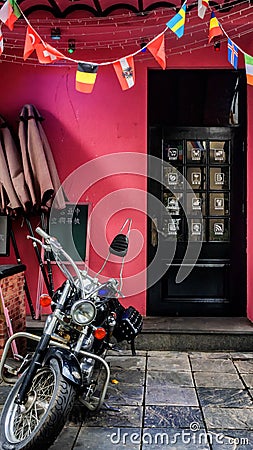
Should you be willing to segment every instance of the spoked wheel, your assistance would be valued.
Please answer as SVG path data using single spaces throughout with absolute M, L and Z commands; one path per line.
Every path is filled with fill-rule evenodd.
M 15 399 L 22 384 L 23 377 L 15 384 L 7 399 L 3 409 L 0 424 L 0 431 L 1 435 L 0 442 L 1 448 L 6 450 L 47 449 L 54 441 L 62 429 L 67 419 L 69 413 L 72 407 L 76 396 L 74 388 L 62 377 L 57 360 L 52 359 L 49 366 L 45 366 L 37 372 L 33 380 L 24 405 L 19 405 L 15 403 Z

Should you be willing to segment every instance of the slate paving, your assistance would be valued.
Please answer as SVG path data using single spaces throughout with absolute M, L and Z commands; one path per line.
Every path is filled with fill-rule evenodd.
M 111 368 L 111 381 L 107 394 L 106 403 L 110 408 L 104 408 L 95 416 L 85 417 L 82 406 L 76 404 L 67 424 L 51 449 L 56 450 L 117 450 L 121 449 L 132 450 L 168 449 L 173 450 L 253 450 L 253 353 L 224 352 L 218 353 L 161 351 L 140 351 L 133 358 L 128 350 L 118 355 L 111 355 L 107 358 Z M 0 386 L 0 406 L 4 403 L 10 387 L 2 382 Z

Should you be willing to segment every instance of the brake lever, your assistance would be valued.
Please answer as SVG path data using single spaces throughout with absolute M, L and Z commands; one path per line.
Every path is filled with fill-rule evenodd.
M 125 296 L 121 291 L 117 290 L 117 294 L 122 298 L 125 298 Z
M 36 243 L 40 244 L 42 248 L 43 248 L 47 251 L 51 251 L 51 246 L 47 244 L 43 244 L 43 242 L 36 238 L 32 236 L 28 235 L 27 238 L 28 239 L 30 239 L 35 242 L 34 243 L 33 245 L 35 245 L 35 243 Z
M 107 281 L 111 284 L 112 287 L 115 291 L 120 297 L 125 298 L 124 294 L 119 290 L 117 289 L 117 285 L 119 284 L 117 280 L 112 278 Z

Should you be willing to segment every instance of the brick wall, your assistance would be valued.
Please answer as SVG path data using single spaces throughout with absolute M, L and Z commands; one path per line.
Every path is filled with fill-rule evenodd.
M 0 280 L 0 284 L 5 304 L 8 310 L 14 333 L 20 331 L 25 331 L 26 327 L 26 310 L 25 303 L 24 280 L 24 271 L 19 273 L 6 277 Z M 4 344 L 8 337 L 7 333 L 7 329 L 3 312 L 2 304 L 0 304 L 0 355 L 2 355 Z M 18 350 L 22 353 L 20 347 L 23 347 L 23 338 L 22 343 L 17 341 Z

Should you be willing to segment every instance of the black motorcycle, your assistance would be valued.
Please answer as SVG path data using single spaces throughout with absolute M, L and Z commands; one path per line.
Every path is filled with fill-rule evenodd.
M 15 383 L 3 407 L 0 422 L 0 448 L 8 450 L 41 449 L 46 450 L 51 446 L 61 431 L 76 401 L 80 402 L 86 410 L 95 413 L 100 409 L 104 402 L 110 377 L 110 368 L 105 359 L 108 349 L 114 349 L 118 342 L 125 340 L 131 343 L 132 353 L 135 354 L 134 339 L 142 329 L 142 317 L 134 307 L 124 308 L 118 299 L 122 294 L 119 289 L 122 279 L 122 269 L 120 273 L 120 282 L 113 278 L 101 284 L 97 277 L 91 277 L 87 272 L 79 269 L 57 240 L 38 227 L 36 232 L 44 239 L 44 243 L 33 237 L 28 237 L 39 243 L 47 251 L 51 251 L 58 266 L 66 277 L 66 281 L 53 295 L 51 305 L 52 313 L 47 317 L 42 337 L 25 332 L 16 333 L 8 339 L 1 359 L 0 372 L 3 381 Z M 36 350 L 23 356 L 16 355 L 14 368 L 8 361 L 11 343 L 20 338 L 38 342 Z M 128 235 L 120 233 L 113 240 L 110 246 L 108 256 L 99 273 L 104 267 L 111 253 L 124 259 L 128 248 Z M 48 295 L 41 298 L 45 305 L 51 302 Z

